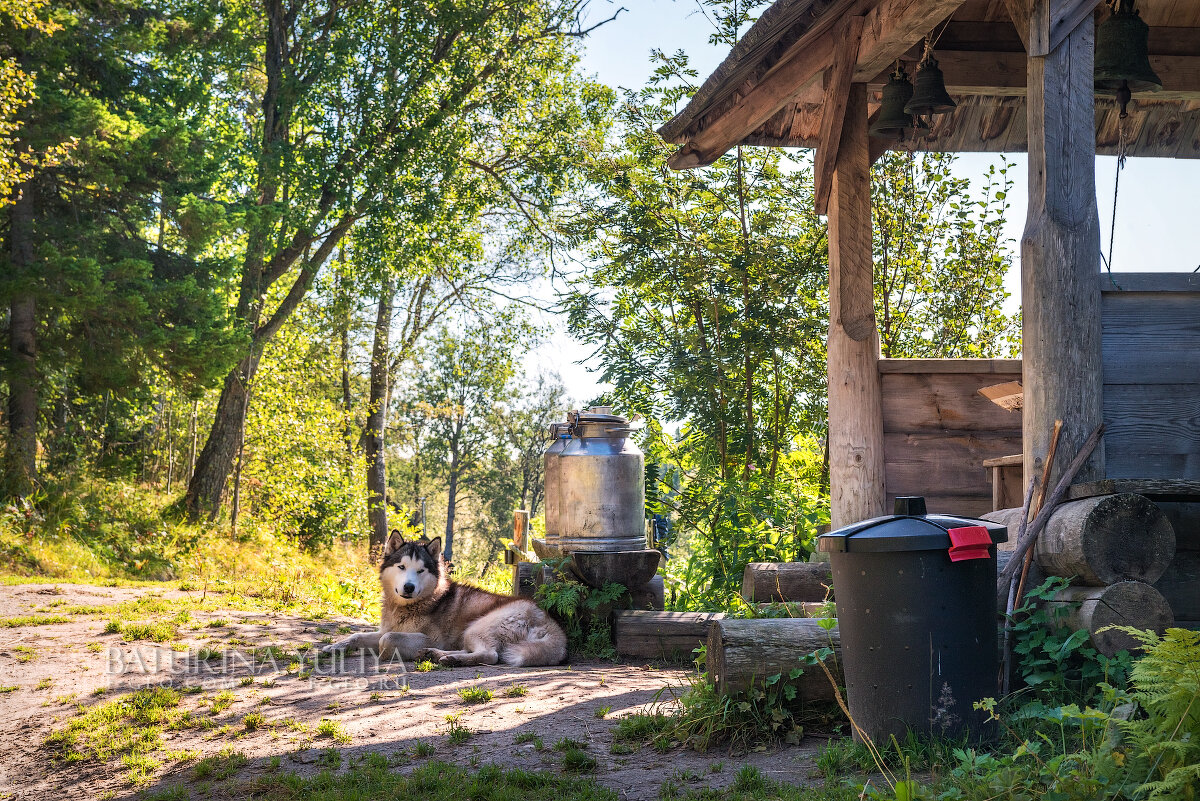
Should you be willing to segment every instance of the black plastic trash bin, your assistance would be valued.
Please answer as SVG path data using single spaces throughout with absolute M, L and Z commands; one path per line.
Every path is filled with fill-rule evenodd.
M 819 550 L 830 553 L 849 710 L 859 728 L 881 747 L 892 734 L 902 740 L 908 731 L 954 737 L 968 733 L 974 740 L 991 736 L 985 715 L 972 709 L 975 701 L 996 694 L 997 672 L 996 543 L 1007 540 L 1006 526 L 976 519 L 925 513 L 924 498 L 897 498 L 895 515 L 864 521 L 820 536 Z

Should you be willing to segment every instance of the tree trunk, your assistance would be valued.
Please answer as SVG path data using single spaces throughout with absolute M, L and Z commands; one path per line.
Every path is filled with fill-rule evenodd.
M 243 361 L 227 376 L 215 411 L 213 425 L 197 460 L 184 501 L 190 519 L 197 519 L 205 512 L 210 519 L 215 519 L 218 513 L 227 479 L 231 472 L 245 422 L 246 402 L 249 382 L 257 365 L 258 352 Z
M 447 498 L 447 514 L 444 535 L 444 557 L 447 562 L 452 561 L 453 553 L 453 541 L 459 474 L 459 464 L 457 456 L 454 456 L 450 467 Z
M 1152 629 L 1161 634 L 1175 622 L 1170 606 L 1162 594 L 1149 585 L 1135 581 L 1123 581 L 1106 587 L 1068 587 L 1056 594 L 1046 605 L 1051 610 L 1061 610 L 1061 616 L 1052 614 L 1053 625 L 1064 625 L 1070 630 L 1087 630 L 1091 644 L 1102 654 L 1111 657 L 1121 650 L 1136 651 L 1137 643 L 1130 635 L 1109 627 L 1125 626 L 1141 629 Z
M 368 416 L 362 439 L 363 449 L 367 464 L 368 516 L 371 529 L 370 542 L 372 550 L 382 549 L 388 538 L 387 483 L 385 452 L 385 441 L 389 378 L 390 334 L 396 288 L 394 280 L 388 277 L 382 284 L 375 325 L 370 372 Z
M 677 612 L 633 610 L 618 610 L 613 614 L 613 634 L 614 648 L 619 656 L 679 662 L 690 662 L 694 657 L 693 651 L 706 643 L 710 626 L 713 621 L 723 619 L 725 615 L 719 612 Z
M 10 361 L 7 377 L 9 388 L 9 433 L 5 464 L 5 478 L 8 492 L 15 497 L 26 497 L 35 489 L 38 479 L 36 462 L 38 403 L 36 365 L 36 302 L 30 293 L 18 293 L 12 298 L 10 308 Z M 30 195 L 30 185 L 26 183 L 11 208 L 9 237 L 13 272 L 18 275 L 32 276 L 34 258 L 32 235 L 33 201 Z

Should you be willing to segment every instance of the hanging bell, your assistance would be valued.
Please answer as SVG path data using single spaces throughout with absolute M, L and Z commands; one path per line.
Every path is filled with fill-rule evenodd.
M 881 105 L 875 122 L 870 129 L 870 134 L 880 138 L 903 140 L 914 128 L 914 120 L 911 114 L 906 112 L 906 106 L 913 96 L 914 89 L 902 65 L 898 64 L 896 70 L 890 77 L 888 83 L 882 88 Z
M 932 54 L 928 54 L 920 64 L 914 78 L 914 94 L 904 107 L 905 113 L 918 117 L 949 112 L 955 109 L 957 105 L 946 90 L 944 76 Z
M 1115 96 L 1121 109 L 1121 118 L 1127 117 L 1127 106 L 1133 92 L 1159 91 L 1163 85 L 1149 62 L 1148 43 L 1149 27 L 1134 8 L 1134 0 L 1114 0 L 1114 11 L 1096 30 L 1094 85 L 1097 93 Z

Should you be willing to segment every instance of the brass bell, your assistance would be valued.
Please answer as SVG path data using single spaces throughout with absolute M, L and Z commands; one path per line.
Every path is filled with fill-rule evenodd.
M 1149 27 L 1134 8 L 1134 0 L 1110 0 L 1114 6 L 1113 14 L 1099 26 L 1096 32 L 1094 82 L 1096 93 L 1115 96 L 1121 110 L 1121 118 L 1127 117 L 1127 106 L 1133 92 L 1158 91 L 1163 87 L 1161 81 L 1152 68 L 1149 60 L 1148 45 Z
M 891 75 L 887 84 L 882 88 L 881 105 L 875 122 L 870 129 L 870 134 L 880 138 L 903 140 L 906 134 L 911 132 L 915 126 L 913 116 L 904 110 L 914 94 L 914 88 L 901 64 L 897 64 L 895 72 Z
M 950 96 L 946 90 L 944 76 L 938 65 L 937 61 L 930 52 L 920 64 L 914 78 L 914 90 L 913 95 L 904 108 L 905 113 L 918 117 L 949 112 L 955 109 L 957 104 Z

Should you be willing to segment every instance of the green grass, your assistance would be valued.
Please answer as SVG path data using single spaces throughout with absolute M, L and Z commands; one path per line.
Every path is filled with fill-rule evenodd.
M 162 733 L 167 730 L 191 728 L 197 725 L 193 716 L 178 707 L 182 694 L 166 687 L 153 687 L 136 691 L 107 702 L 102 702 L 82 709 L 63 726 L 50 734 L 45 742 L 57 758 L 67 762 L 106 763 L 119 760 L 130 770 L 126 777 L 134 784 L 144 783 L 156 767 L 150 755 L 162 748 Z
M 235 695 L 232 691 L 224 690 L 213 696 L 210 702 L 213 714 L 218 714 L 232 706 L 236 699 Z
M 192 771 L 192 778 L 197 781 L 222 781 L 234 775 L 249 762 L 248 758 L 243 754 L 230 748 L 226 748 L 216 754 L 211 755 L 198 760 Z
M 459 714 L 448 715 L 446 719 L 448 724 L 447 733 L 449 742 L 454 745 L 461 745 L 471 738 L 472 733 L 466 725 L 461 722 Z
M 63 615 L 54 614 L 54 615 L 37 614 L 33 615 L 29 615 L 0 618 L 0 627 L 9 628 L 32 626 L 52 625 L 70 622 L 71 618 Z
M 266 719 L 264 715 L 258 712 L 253 712 L 244 716 L 242 720 L 243 726 L 246 731 L 253 731 L 265 725 Z
M 316 728 L 316 734 L 318 737 L 331 739 L 335 742 L 341 744 L 346 744 L 350 743 L 352 739 L 346 731 L 341 723 L 330 719 L 323 718 L 319 722 Z
M 597 760 L 589 754 L 579 748 L 568 748 L 563 751 L 562 762 L 562 766 L 565 771 L 569 773 L 581 773 L 594 771 L 597 766 Z
M 422 672 L 420 673 L 430 672 L 443 669 L 441 666 L 431 660 L 427 659 L 416 664 L 414 668 L 416 672 Z
M 572 738 L 563 738 L 554 744 L 554 750 L 556 751 L 581 750 L 587 747 L 586 743 Z
M 517 684 L 509 687 L 504 690 L 504 695 L 507 697 L 514 698 L 523 697 L 528 694 L 528 690 L 526 686 L 521 684 Z
M 488 702 L 494 698 L 493 692 L 489 689 L 477 685 L 458 689 L 458 695 L 464 704 L 476 704 Z
M 540 751 L 544 750 L 544 743 L 541 737 L 532 732 L 524 732 L 518 734 L 514 739 L 514 743 L 519 745 L 528 744 L 532 744 L 535 750 Z
M 413 758 L 427 758 L 431 756 L 435 753 L 435 747 L 430 743 L 423 741 L 417 741 L 413 747 L 412 754 Z
M 35 652 L 32 647 L 23 645 L 17 645 L 12 649 L 17 653 L 16 660 L 19 663 L 26 663 L 30 661 L 34 658 Z
M 14 685 L 12 686 L 0 686 L 0 694 L 4 694 L 13 692 L 19 689 L 19 687 Z
M 125 641 L 135 641 L 142 640 L 158 642 L 168 642 L 174 640 L 178 635 L 178 630 L 176 624 L 170 621 L 143 621 L 124 623 L 116 619 L 110 619 L 105 628 L 105 633 L 119 633 Z

